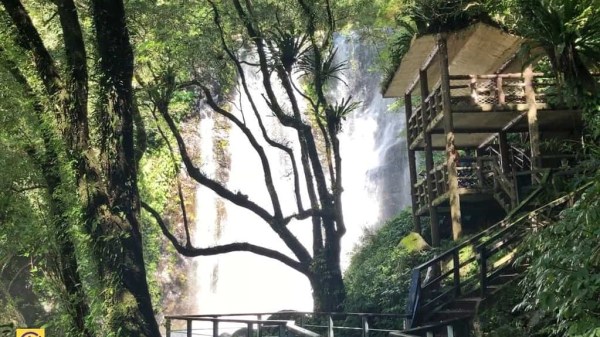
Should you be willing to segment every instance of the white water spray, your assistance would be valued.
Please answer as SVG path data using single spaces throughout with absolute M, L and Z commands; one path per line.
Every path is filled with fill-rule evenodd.
M 410 200 L 405 145 L 401 133 L 404 127 L 404 115 L 386 112 L 392 101 L 382 99 L 379 90 L 380 75 L 369 71 L 376 54 L 376 49 L 361 42 L 357 35 L 335 37 L 339 60 L 347 59 L 349 66 L 344 72 L 344 84 L 340 82 L 330 94 L 332 98 L 340 99 L 352 95 L 353 99 L 362 102 L 361 106 L 343 122 L 343 130 L 340 136 L 344 189 L 343 197 L 345 222 L 348 230 L 343 242 L 342 267 L 348 267 L 350 252 L 360 236 L 364 227 L 376 225 L 408 205 Z M 195 299 L 198 313 L 268 312 L 289 309 L 305 311 L 312 311 L 312 297 L 309 283 L 306 277 L 277 261 L 247 253 L 231 253 L 218 256 L 197 258 Z M 215 195 L 203 186 L 197 189 L 195 244 L 202 247 L 232 242 L 249 242 L 293 255 L 267 224 L 252 213 L 227 202 L 219 212 Z M 267 210 L 272 210 L 264 182 L 264 177 L 258 157 L 240 130 L 232 125 L 227 144 L 231 164 L 227 185 L 232 191 L 240 191 Z M 289 160 L 282 152 L 265 145 L 284 212 L 289 215 L 295 208 Z M 201 120 L 200 131 L 202 139 L 202 168 L 205 173 L 215 176 L 217 169 L 214 156 L 214 121 L 209 115 Z M 260 131 L 245 95 L 236 95 L 232 112 L 246 121 L 249 128 L 261 139 Z M 261 112 L 269 111 L 261 97 L 262 89 L 260 75 L 253 70 L 247 73 L 248 86 Z M 277 122 L 276 117 L 262 116 L 269 134 L 276 140 L 293 140 L 295 136 Z M 312 238 L 310 221 L 295 221 L 288 226 L 301 241 L 310 246 Z

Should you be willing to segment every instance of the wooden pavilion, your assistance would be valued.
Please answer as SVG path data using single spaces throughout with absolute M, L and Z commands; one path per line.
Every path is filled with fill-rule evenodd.
M 408 152 L 415 231 L 421 232 L 421 217 L 429 216 L 431 225 L 431 241 L 434 246 L 439 245 L 441 235 L 451 235 L 455 240 L 466 230 L 477 230 L 482 224 L 494 222 L 516 207 L 548 169 L 566 168 L 573 164 L 574 155 L 556 147 L 546 146 L 549 142 L 558 140 L 563 144 L 576 144 L 581 134 L 581 111 L 573 104 L 564 104 L 554 78 L 537 72 L 530 66 L 523 70 L 518 52 L 524 42 L 522 38 L 483 23 L 477 23 L 459 31 L 421 36 L 415 39 L 384 91 L 384 97 L 403 98 L 405 103 Z M 424 157 L 424 166 L 422 171 L 417 160 Z

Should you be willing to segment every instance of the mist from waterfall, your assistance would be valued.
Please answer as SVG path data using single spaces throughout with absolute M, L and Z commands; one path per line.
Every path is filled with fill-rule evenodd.
M 342 268 L 349 264 L 349 254 L 363 231 L 364 227 L 375 226 L 407 206 L 410 200 L 405 140 L 403 136 L 404 114 L 387 112 L 392 100 L 383 99 L 379 91 L 380 74 L 370 71 L 377 54 L 377 48 L 365 42 L 355 33 L 335 36 L 338 60 L 347 60 L 348 66 L 342 77 L 345 83 L 338 83 L 329 94 L 332 99 L 352 98 L 363 103 L 343 122 L 340 137 L 344 186 L 343 203 L 347 233 L 343 240 L 342 255 Z M 268 312 L 288 309 L 307 311 L 313 310 L 310 285 L 306 277 L 277 261 L 248 253 L 230 253 L 224 255 L 196 258 L 196 267 L 194 293 L 198 313 Z M 227 174 L 220 179 L 234 192 L 239 191 L 267 210 L 272 210 L 259 158 L 241 131 L 234 126 L 225 131 L 215 123 L 215 114 L 206 113 L 202 117 L 199 128 L 201 140 L 201 169 L 210 176 L 217 176 L 224 165 L 216 165 L 219 146 L 227 156 Z M 249 242 L 293 255 L 268 225 L 255 215 L 228 202 L 218 201 L 216 195 L 202 185 L 196 191 L 196 213 L 195 246 L 203 247 L 232 242 Z M 290 214 L 296 209 L 289 158 L 282 152 L 263 144 L 272 165 L 273 177 L 285 214 Z M 293 144 L 296 137 L 292 130 L 281 126 L 275 117 L 269 116 L 270 111 L 262 98 L 261 77 L 255 69 L 246 71 L 248 84 L 260 111 L 264 113 L 263 120 L 272 139 Z M 237 93 L 231 101 L 232 113 L 246 121 L 249 128 L 262 140 L 255 118 L 246 97 Z M 289 227 L 299 240 L 310 247 L 312 239 L 310 220 L 290 222 Z

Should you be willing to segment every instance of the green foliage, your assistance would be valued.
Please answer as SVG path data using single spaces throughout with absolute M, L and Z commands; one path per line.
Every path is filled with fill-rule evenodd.
M 372 231 L 366 230 L 361 240 L 362 244 L 355 248 L 350 265 L 345 273 L 344 277 L 347 290 L 347 301 L 346 305 L 347 311 L 352 312 L 401 313 L 405 312 L 405 305 L 410 279 L 410 271 L 415 266 L 431 257 L 431 253 L 423 250 L 413 250 L 401 244 L 401 240 L 411 233 L 412 227 L 412 218 L 410 210 L 405 210 L 376 230 Z
M 488 14 L 492 7 L 492 1 L 484 1 L 454 0 L 450 1 L 442 0 L 404 0 L 402 4 L 402 10 L 396 14 L 393 34 L 387 37 L 386 48 L 382 53 L 384 78 L 382 84 L 384 88 L 389 84 L 402 59 L 409 49 L 413 39 L 419 35 L 442 32 L 457 30 L 466 27 L 476 21 L 492 22 Z
M 554 319 L 556 324 L 548 330 L 555 336 L 565 335 L 590 337 L 599 335 L 600 318 L 597 314 L 600 310 L 600 245 L 597 239 L 600 235 L 600 178 L 596 175 L 594 185 L 587 190 L 582 197 L 572 208 L 565 210 L 562 219 L 551 226 L 531 235 L 527 243 L 528 251 L 526 256 L 531 260 L 531 268 L 522 284 L 526 288 L 524 301 L 517 307 L 527 311 L 540 310 L 546 315 Z
M 505 9 L 496 17 L 518 34 L 529 39 L 523 54 L 530 54 L 526 61 L 528 63 L 535 61 L 542 55 L 547 56 L 560 84 L 567 85 L 569 90 L 579 95 L 587 91 L 595 92 L 595 86 L 589 69 L 595 69 L 600 61 L 600 1 L 596 0 L 505 0 L 501 2 Z

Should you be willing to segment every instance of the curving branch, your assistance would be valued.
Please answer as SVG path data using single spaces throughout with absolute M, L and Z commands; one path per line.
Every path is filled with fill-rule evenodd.
M 233 122 L 244 134 L 259 157 L 262 165 L 265 182 L 274 210 L 274 217 L 279 220 L 282 216 L 282 210 L 278 195 L 274 185 L 269 161 L 264 150 L 248 127 L 234 115 L 218 106 L 218 105 L 214 100 L 210 91 L 206 86 L 200 85 L 200 87 L 204 94 L 207 103 L 213 110 Z
M 214 21 L 219 31 L 221 43 L 225 51 L 229 57 L 235 64 L 239 74 L 244 92 L 249 101 L 262 133 L 263 137 L 268 144 L 273 147 L 281 150 L 287 154 L 291 161 L 294 184 L 294 190 L 296 201 L 296 205 L 299 212 L 303 211 L 298 170 L 293 151 L 291 148 L 275 141 L 270 138 L 265 127 L 257 107 L 248 87 L 246 78 L 242 64 L 242 61 L 234 54 L 226 43 L 225 36 L 222 26 L 218 9 L 212 1 L 209 2 L 213 8 L 214 16 Z
M 190 257 L 203 256 L 209 256 L 233 252 L 249 252 L 276 260 L 294 269 L 303 274 L 308 275 L 310 272 L 308 265 L 299 262 L 277 251 L 248 243 L 244 242 L 239 242 L 204 248 L 198 248 L 182 245 L 174 235 L 170 231 L 168 227 L 162 219 L 159 213 L 146 203 L 142 201 L 141 204 L 143 209 L 147 211 L 156 221 L 164 234 L 180 254 Z
M 165 111 L 161 109 L 160 113 L 165 120 L 171 132 L 176 139 L 180 155 L 189 175 L 195 180 L 213 191 L 218 195 L 239 206 L 245 208 L 259 216 L 262 219 L 268 223 L 274 222 L 275 218 L 269 212 L 249 199 L 248 196 L 241 193 L 240 192 L 234 193 L 215 180 L 209 178 L 201 172 L 199 168 L 195 166 L 188 152 L 184 141 L 172 117 Z

